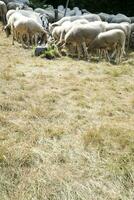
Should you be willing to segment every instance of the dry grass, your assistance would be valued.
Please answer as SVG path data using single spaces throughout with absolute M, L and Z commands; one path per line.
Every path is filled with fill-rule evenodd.
M 53 61 L 32 57 L 32 50 L 22 49 L 19 44 L 11 45 L 11 38 L 7 39 L 2 31 L 0 31 L 0 91 L 0 199 L 3 200 L 134 200 L 134 65 L 134 53 L 129 53 L 129 59 L 125 61 L 119 66 L 112 65 L 104 62 L 97 63 L 73 60 L 69 58 L 61 58 Z

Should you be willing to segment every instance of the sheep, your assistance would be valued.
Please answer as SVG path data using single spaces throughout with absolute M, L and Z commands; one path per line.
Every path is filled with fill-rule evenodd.
M 4 25 L 6 24 L 6 18 L 7 8 L 6 4 L 2 1 L 0 1 L 0 18 L 1 18 Z
M 5 33 L 6 31 L 6 35 L 8 38 L 11 33 L 12 30 L 13 33 L 13 38 L 14 36 L 14 26 L 13 26 L 15 22 L 16 21 L 22 18 L 23 16 L 22 17 L 21 13 L 17 12 L 15 12 L 9 17 L 7 25 L 4 27 Z M 13 41 L 12 39 L 12 43 L 13 45 Z
M 130 41 L 131 31 L 131 24 L 130 24 L 127 22 L 123 22 L 121 23 L 120 23 L 122 27 L 124 27 L 126 38 L 126 45 L 128 51 L 129 48 Z
M 10 16 L 8 20 L 8 24 L 5 27 L 5 29 L 7 36 L 8 37 L 10 33 L 10 29 L 13 33 L 12 40 L 12 44 L 14 44 L 15 37 L 17 41 L 18 39 L 19 41 L 18 35 L 19 35 L 23 36 L 21 37 L 21 42 L 23 46 L 24 46 L 22 42 L 22 37 L 24 36 L 21 35 L 24 35 L 23 30 L 21 34 L 21 31 L 19 30 L 20 26 L 22 30 L 23 28 L 26 36 L 28 37 L 27 41 L 31 40 L 29 38 L 30 33 L 33 36 L 30 37 L 33 37 L 35 35 L 37 35 L 37 32 L 42 33 L 42 36 L 45 37 L 46 32 L 44 32 L 44 30 L 40 23 L 38 23 L 38 19 L 36 22 L 36 20 L 29 17 L 24 16 L 21 12 L 17 11 L 15 12 Z M 29 30 L 25 30 L 27 29 L 29 28 Z M 29 13 L 28 11 L 27 15 Z M 32 16 L 31 14 L 30 16 Z
M 35 36 L 39 35 L 41 37 L 41 41 L 39 42 L 44 43 L 42 42 L 46 43 L 47 42 L 47 38 L 48 38 L 46 30 L 38 23 L 32 19 L 29 19 L 27 24 L 28 28 L 28 31 L 31 36 L 33 35 L 37 35 Z
M 25 37 L 28 43 L 28 47 L 29 45 L 30 37 L 26 26 L 25 25 L 28 19 L 29 18 L 22 16 L 24 17 L 22 17 L 14 22 L 13 25 L 13 37 L 12 44 L 14 44 L 14 42 L 15 38 L 18 42 L 20 40 L 21 43 L 24 48 L 24 39 L 23 41 L 24 37 Z
M 94 14 L 86 14 L 88 15 L 76 16 L 70 16 L 64 17 L 60 20 L 59 21 L 54 23 L 50 25 L 50 33 L 55 26 L 59 26 L 63 24 L 64 22 L 68 21 L 72 22 L 76 20 L 83 19 L 85 19 L 89 21 L 89 22 L 96 21 L 101 21 L 101 19 L 98 15 Z
M 21 13 L 22 15 L 26 17 L 31 18 L 35 21 L 41 25 L 43 25 L 42 22 L 42 21 L 39 14 L 33 11 L 27 10 L 18 10 L 17 12 Z
M 42 22 L 38 14 L 32 11 L 22 10 L 16 10 L 18 11 L 14 10 L 9 10 L 11 11 L 8 11 L 6 16 L 8 24 L 7 22 L 7 24 L 5 28 L 5 30 L 8 38 L 9 34 L 10 35 L 12 29 L 13 32 L 13 27 L 11 27 L 15 20 L 16 21 L 18 19 L 20 19 L 25 16 L 26 17 L 33 19 L 33 20 L 41 25 L 42 25 Z
M 92 22 L 87 21 L 89 20 L 83 19 L 78 19 L 80 20 L 76 20 L 72 22 L 70 22 L 68 21 L 63 23 L 61 27 L 62 27 L 61 33 L 60 40 L 58 43 L 58 45 L 59 45 L 63 44 L 65 35 L 71 28 L 77 24 L 83 24 L 98 25 L 96 24 L 100 25 L 101 23 L 102 27 L 103 25 L 105 30 L 105 24 L 106 26 L 107 22 L 98 21 Z
M 120 23 L 112 23 L 106 24 L 106 31 L 112 30 L 115 29 L 119 29 L 123 31 L 125 33 L 126 37 L 126 46 L 128 50 L 129 46 L 129 43 L 131 31 L 131 27 L 129 23 L 125 22 L 121 22 L 123 23 L 118 24 Z
M 30 18 L 24 17 L 19 20 L 17 20 L 14 24 L 14 31 L 16 35 L 19 35 L 20 39 L 21 42 L 23 47 L 24 47 L 24 41 L 23 39 L 25 35 L 26 37 L 27 42 L 28 44 L 28 48 L 30 45 L 30 39 L 34 39 L 32 38 L 35 37 L 41 36 L 41 43 L 47 41 L 47 33 L 40 24 L 36 22 L 32 19 Z M 13 40 L 14 42 L 14 38 L 13 36 Z
M 72 27 L 67 33 L 65 36 L 65 44 L 64 44 L 66 47 L 70 44 L 74 46 L 76 46 L 78 54 L 78 59 L 80 59 L 81 47 L 82 46 L 84 51 L 84 55 L 88 60 L 89 58 L 89 56 L 87 50 L 86 45 L 89 45 L 96 37 L 99 33 L 105 31 L 105 27 L 101 24 L 97 24 L 91 23 L 93 24 L 88 23 L 90 24 L 79 25 L 81 24 Z
M 89 22 L 85 19 L 78 19 L 80 20 L 76 20 L 72 22 L 68 21 L 63 23 L 60 30 L 61 30 L 60 33 L 60 37 L 59 41 L 57 45 L 59 45 L 63 44 L 65 35 L 72 27 L 78 24 L 88 24 Z
M 120 62 L 122 57 L 125 52 L 125 42 L 126 38 L 125 34 L 122 30 L 118 29 L 112 29 L 114 30 L 110 30 L 102 33 L 99 33 L 95 39 L 93 41 L 90 46 L 89 45 L 90 50 L 95 49 L 102 49 L 107 50 L 112 49 L 115 53 L 116 51 L 116 62 L 118 63 Z M 106 54 L 108 55 L 107 52 Z
M 52 36 L 54 39 L 56 43 L 60 40 L 61 30 L 62 32 L 62 26 L 58 26 L 54 28 L 52 32 Z
M 6 15 L 7 23 L 9 19 L 12 14 L 16 12 L 19 13 L 24 16 L 27 17 L 34 19 L 36 22 L 41 24 L 42 26 L 42 21 L 39 14 L 31 10 L 17 10 L 11 9 L 13 10 L 9 10 Z

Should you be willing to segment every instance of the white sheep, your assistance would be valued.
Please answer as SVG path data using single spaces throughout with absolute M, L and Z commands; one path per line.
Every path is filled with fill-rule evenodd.
M 126 46 L 128 50 L 130 37 L 131 32 L 131 28 L 130 24 L 126 22 L 121 22 L 123 23 L 110 23 L 106 25 L 106 29 L 107 31 L 115 29 L 119 29 L 123 31 L 125 33 L 126 37 Z
M 85 19 L 78 19 L 80 20 L 76 20 L 72 22 L 70 22 L 68 21 L 63 23 L 61 26 L 60 37 L 59 41 L 57 45 L 59 45 L 63 44 L 66 33 L 70 30 L 73 26 L 81 24 L 88 24 L 89 22 Z
M 108 50 L 112 50 L 113 53 L 114 51 L 116 55 L 116 59 L 115 57 L 117 63 L 119 63 L 120 62 L 122 57 L 125 52 L 125 43 L 126 37 L 123 31 L 119 29 L 112 29 L 114 30 L 110 30 L 102 33 L 99 33 L 95 39 L 93 41 L 89 47 L 91 51 L 93 49 L 106 50 L 106 51 Z M 105 53 L 106 57 L 108 55 L 105 51 L 106 54 Z
M 22 14 L 18 12 L 15 12 L 9 17 L 8 22 L 4 29 L 6 33 L 6 34 L 8 38 L 11 32 L 12 32 L 13 37 L 12 40 L 12 44 L 14 44 L 15 34 L 14 29 L 14 25 L 15 21 L 19 20 L 25 16 L 20 15 Z
M 80 59 L 81 47 L 81 46 L 83 47 L 84 55 L 88 60 L 89 58 L 89 56 L 87 50 L 86 45 L 89 45 L 96 37 L 99 33 L 105 31 L 105 26 L 104 26 L 101 24 L 89 24 L 91 23 L 82 25 L 81 24 L 74 26 L 69 30 L 65 36 L 65 46 L 67 46 L 71 44 L 72 46 L 76 46 L 78 54 L 78 59 Z
M 30 44 L 30 40 L 32 44 L 32 39 L 34 38 L 38 38 L 39 35 L 41 38 L 41 43 L 47 41 L 47 33 L 41 25 L 33 20 L 29 18 L 25 17 L 24 17 L 19 20 L 17 20 L 14 24 L 14 31 L 17 36 L 19 35 L 19 37 L 23 47 L 24 47 L 24 37 L 26 37 L 26 40 L 29 48 Z M 14 36 L 13 39 L 14 41 Z M 37 41 L 36 42 L 37 44 Z

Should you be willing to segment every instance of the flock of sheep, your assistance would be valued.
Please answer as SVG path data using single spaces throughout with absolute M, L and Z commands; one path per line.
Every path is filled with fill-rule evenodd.
M 67 50 L 68 54 L 78 56 L 78 59 L 82 58 L 90 60 L 91 54 L 98 54 L 99 58 L 104 58 L 109 61 L 113 58 L 118 64 L 126 53 L 133 41 L 134 31 L 134 17 L 128 17 L 122 14 L 111 15 L 104 13 L 94 14 L 90 13 L 86 10 L 80 10 L 76 7 L 71 11 L 68 7 L 66 14 L 67 16 L 64 17 L 65 10 L 62 5 L 55 9 L 52 6 L 45 9 L 37 8 L 34 11 L 29 5 L 28 0 L 21 0 L 17 1 L 13 0 L 4 0 L 0 2 L 0 17 L 4 25 L 4 29 L 8 37 L 12 33 L 12 44 L 16 41 L 22 44 L 23 47 L 29 47 L 33 45 L 43 44 L 47 46 L 46 44 L 50 44 L 54 43 L 61 52 L 64 47 Z

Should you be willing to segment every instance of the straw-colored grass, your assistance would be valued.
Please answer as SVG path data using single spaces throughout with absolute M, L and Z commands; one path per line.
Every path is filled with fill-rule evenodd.
M 114 65 L 104 62 L 95 63 L 91 62 L 79 61 L 64 57 L 53 60 L 47 60 L 32 56 L 32 50 L 23 49 L 20 44 L 11 45 L 11 38 L 7 38 L 1 30 L 0 33 L 0 200 L 134 200 L 134 64 L 134 53 L 129 53 L 128 60 L 124 60 L 122 64 L 118 65 Z

